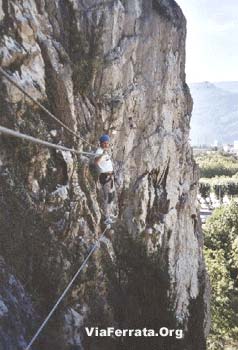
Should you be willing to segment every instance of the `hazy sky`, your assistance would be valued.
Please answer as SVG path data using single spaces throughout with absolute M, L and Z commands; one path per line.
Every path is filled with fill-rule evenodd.
M 238 0 L 176 0 L 179 5 L 182 9 L 187 19 L 187 43 L 186 56 L 187 54 L 186 66 L 187 82 L 209 81 L 213 82 L 220 81 L 238 81 Z

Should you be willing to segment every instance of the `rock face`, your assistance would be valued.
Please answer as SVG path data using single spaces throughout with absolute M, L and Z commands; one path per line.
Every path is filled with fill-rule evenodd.
M 188 140 L 192 101 L 184 78 L 186 22 L 181 10 L 173 0 L 130 0 L 126 1 L 68 0 L 0 1 L 0 49 L 1 65 L 25 90 L 51 110 L 63 122 L 93 145 L 97 145 L 98 138 L 103 131 L 111 134 L 117 179 L 118 221 L 114 228 L 113 238 L 104 240 L 101 245 L 36 344 L 36 349 L 145 349 L 160 348 L 171 350 L 206 349 L 205 340 L 209 327 L 209 291 L 202 251 L 203 241 L 196 201 L 198 173 Z M 43 319 L 88 252 L 91 246 L 102 230 L 100 196 L 93 169 L 87 158 L 45 148 L 0 135 L 0 207 L 1 253 L 9 265 L 14 266 L 17 276 L 26 286 L 27 292 L 33 296 L 36 310 Z M 5 79 L 0 79 L 0 124 L 45 140 L 88 151 L 88 144 L 72 136 L 53 121 Z M 184 329 L 184 338 L 167 337 L 149 338 L 90 338 L 85 335 L 84 326 L 132 328 L 155 328 L 166 327 Z M 8 350 L 23 349 L 19 341 L 17 346 L 12 343 Z
M 0 349 L 12 349 L 25 348 L 27 344 L 27 337 L 29 337 L 33 326 L 36 326 L 36 315 L 34 312 L 30 298 L 26 293 L 21 283 L 10 272 L 5 263 L 2 257 L 0 257 L 0 278 L 1 282 L 0 291 L 0 318 L 1 322 L 0 335 L 1 340 L 0 345 Z

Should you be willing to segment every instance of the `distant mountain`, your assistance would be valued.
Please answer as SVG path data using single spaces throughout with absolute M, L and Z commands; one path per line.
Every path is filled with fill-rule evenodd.
M 194 104 L 191 122 L 191 131 L 190 135 L 193 145 L 206 144 L 213 144 L 215 140 L 222 143 L 233 143 L 234 140 L 238 140 L 238 82 L 219 82 L 217 83 L 203 82 L 201 83 L 193 83 L 189 86 L 193 98 Z
M 223 82 L 217 82 L 216 81 L 215 86 L 220 88 L 224 90 L 236 93 L 238 93 L 238 82 L 236 81 L 227 81 Z

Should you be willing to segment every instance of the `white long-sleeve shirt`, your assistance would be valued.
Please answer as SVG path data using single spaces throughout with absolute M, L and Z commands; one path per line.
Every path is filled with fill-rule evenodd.
M 99 147 L 96 151 L 95 154 L 95 158 L 102 155 L 103 153 L 103 155 L 100 159 L 98 163 L 97 163 L 100 173 L 104 173 L 113 172 L 113 164 L 110 155 L 108 153 L 104 154 L 104 152 L 103 148 Z

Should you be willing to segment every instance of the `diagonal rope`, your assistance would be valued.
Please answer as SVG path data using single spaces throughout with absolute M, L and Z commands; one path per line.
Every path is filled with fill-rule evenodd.
M 36 138 L 33 137 L 7 128 L 5 127 L 0 126 L 0 135 L 1 133 L 18 138 L 29 141 L 33 143 L 40 144 L 44 146 L 61 150 L 65 151 L 69 151 L 78 154 L 83 154 L 87 155 L 94 156 L 94 153 L 79 151 L 64 146 L 58 145 Z
M 105 234 L 106 230 L 110 228 L 112 226 L 108 225 L 107 225 L 105 229 L 99 238 L 93 246 L 89 253 L 83 262 L 78 270 L 75 274 L 70 282 L 63 292 L 50 312 L 33 337 L 30 342 L 25 349 L 25 350 L 29 350 L 39 335 L 42 331 L 45 326 L 51 317 L 62 300 L 76 279 L 85 266 L 90 257 L 94 252 L 98 246 L 98 244 Z
M 59 124 L 66 130 L 79 139 L 83 140 L 82 141 L 95 148 L 96 146 L 90 143 L 86 140 L 80 136 L 75 132 L 71 129 L 54 115 L 46 108 L 39 102 L 24 90 L 19 84 L 15 82 L 5 70 L 0 67 L 0 73 L 12 84 L 16 87 L 25 95 L 39 107 L 51 118 L 53 119 Z

